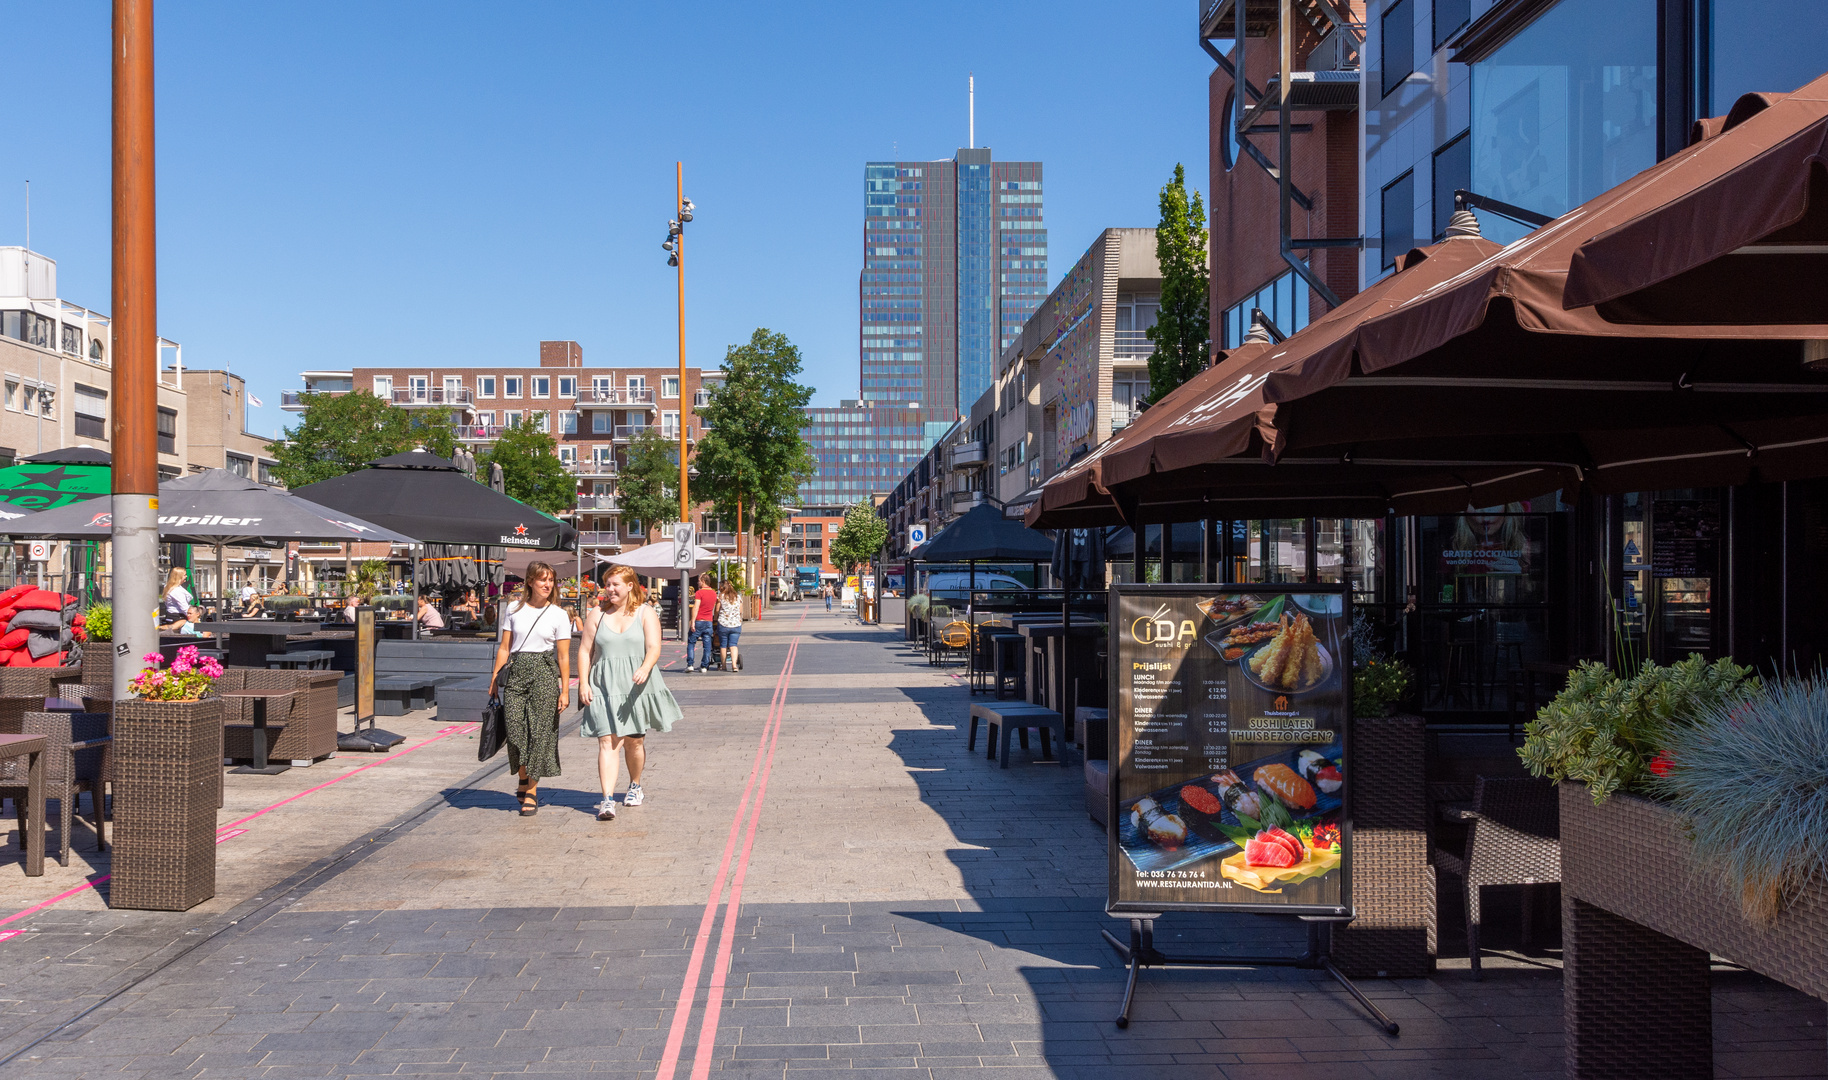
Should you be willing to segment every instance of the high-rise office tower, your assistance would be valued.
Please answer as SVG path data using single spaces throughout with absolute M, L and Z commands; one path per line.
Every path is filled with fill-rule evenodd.
M 1047 292 L 1046 233 L 1042 213 L 1042 165 L 1038 162 L 994 162 L 989 148 L 960 149 L 951 160 L 866 163 L 864 265 L 860 278 L 860 398 L 867 402 L 918 403 L 937 417 L 952 418 L 966 411 L 991 383 L 996 358 L 1038 307 Z

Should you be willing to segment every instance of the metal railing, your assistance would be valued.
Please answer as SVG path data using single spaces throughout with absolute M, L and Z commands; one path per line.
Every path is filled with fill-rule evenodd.
M 618 474 L 618 461 L 612 459 L 580 459 L 563 462 L 566 471 L 574 475 L 589 476 L 607 476 L 612 477 Z
M 655 391 L 651 388 L 593 388 L 580 388 L 576 398 L 577 404 L 581 407 L 606 407 L 653 406 L 655 402 Z
M 1146 330 L 1117 330 L 1115 334 L 1114 359 L 1135 359 L 1146 358 L 1154 352 L 1154 343 L 1148 339 Z
M 620 508 L 615 494 L 593 494 L 579 495 L 577 502 L 577 509 L 583 511 L 608 512 L 619 512 Z
M 456 425 L 453 429 L 456 438 L 461 441 L 491 441 L 499 438 L 504 430 L 504 425 Z
M 614 531 L 579 531 L 579 545 L 587 547 L 606 547 L 619 548 L 624 546 L 624 539 L 621 533 Z
M 980 439 L 952 446 L 949 451 L 951 468 L 983 466 L 988 463 L 989 453 L 986 443 Z
M 424 406 L 447 405 L 460 405 L 467 406 L 473 404 L 473 392 L 467 387 L 452 388 L 436 387 L 416 388 L 408 387 L 391 390 L 391 402 L 397 405 L 420 405 Z
M 612 437 L 615 442 L 627 442 L 642 432 L 649 429 L 652 425 L 615 425 Z

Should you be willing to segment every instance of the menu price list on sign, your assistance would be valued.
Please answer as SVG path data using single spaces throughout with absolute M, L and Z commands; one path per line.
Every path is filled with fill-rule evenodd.
M 1344 810 L 1349 765 L 1346 738 L 1350 684 L 1350 602 L 1341 586 L 1285 585 L 1122 585 L 1111 590 L 1111 812 L 1108 909 L 1114 913 L 1223 909 L 1341 916 L 1350 914 L 1350 828 Z

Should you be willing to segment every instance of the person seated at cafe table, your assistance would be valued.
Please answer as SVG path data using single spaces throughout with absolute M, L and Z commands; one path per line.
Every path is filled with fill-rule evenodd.
M 200 623 L 204 614 L 200 608 L 194 605 L 188 607 L 184 618 L 174 620 L 160 627 L 161 632 L 183 636 L 214 637 L 213 633 L 201 630 Z
M 427 596 L 422 595 L 417 598 L 417 612 L 416 617 L 421 626 L 428 629 L 443 629 L 446 625 L 443 618 Z

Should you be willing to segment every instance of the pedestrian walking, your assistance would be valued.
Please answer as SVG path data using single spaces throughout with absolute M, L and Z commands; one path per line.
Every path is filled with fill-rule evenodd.
M 181 622 L 187 618 L 188 609 L 194 604 L 194 598 L 184 584 L 187 577 L 187 571 L 180 567 L 174 567 L 168 573 L 159 608 L 160 622 Z
M 734 581 L 725 581 L 717 608 L 716 619 L 721 637 L 723 664 L 724 671 L 738 671 L 742 669 L 739 645 L 743 624 L 741 598 Z
M 526 599 L 512 603 L 503 622 L 492 673 L 491 693 L 499 692 L 503 705 L 510 766 L 521 781 L 517 790 L 521 816 L 532 816 L 538 811 L 538 783 L 543 777 L 561 775 L 556 730 L 568 696 L 571 623 L 553 599 L 557 576 L 550 565 L 536 561 L 527 568 Z
M 615 787 L 620 773 L 619 752 L 626 763 L 630 778 L 623 805 L 640 806 L 644 800 L 642 781 L 646 754 L 644 738 L 651 731 L 667 732 L 683 713 L 657 668 L 661 651 L 661 629 L 658 615 L 644 602 L 647 594 L 633 570 L 618 565 L 600 590 L 600 603 L 586 615 L 580 653 L 580 702 L 585 711 L 579 734 L 598 740 L 598 767 L 603 799 L 595 808 L 598 821 L 614 820 L 617 810 Z
M 824 600 L 825 610 L 830 613 L 833 607 L 833 591 L 829 583 L 821 586 L 821 593 Z
M 715 578 L 709 575 L 700 576 L 698 587 L 692 595 L 693 608 L 692 627 L 686 650 L 686 671 L 690 672 L 701 669 L 707 670 L 712 666 L 713 654 L 712 631 L 718 596 L 715 590 Z M 693 651 L 695 644 L 699 649 L 699 664 L 695 667 L 693 663 Z

